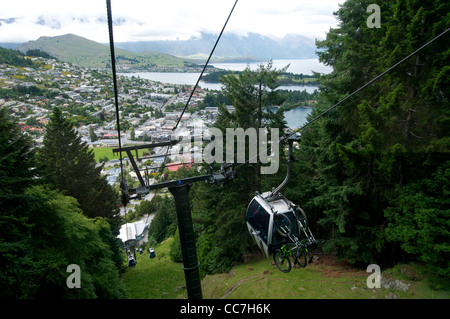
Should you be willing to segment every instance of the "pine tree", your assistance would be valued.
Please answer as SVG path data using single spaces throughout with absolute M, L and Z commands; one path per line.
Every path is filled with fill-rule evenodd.
M 67 119 L 65 119 L 60 109 L 54 108 L 47 126 L 43 146 L 38 152 L 38 166 L 44 180 L 52 185 L 56 188 L 77 199 L 84 214 L 89 218 L 102 217 L 106 217 L 110 222 L 113 227 L 113 233 L 118 232 L 119 225 L 118 214 L 118 196 L 107 182 L 104 176 L 100 174 L 102 167 L 96 165 L 93 152 L 89 149 L 86 143 L 81 142 L 81 138 L 77 134 Z
M 262 177 L 260 173 L 260 163 L 256 164 L 245 164 L 239 167 L 236 178 L 230 183 L 219 189 L 195 184 L 191 191 L 191 197 L 201 196 L 202 200 L 193 202 L 192 214 L 195 228 L 200 235 L 197 242 L 199 258 L 202 272 L 209 273 L 223 272 L 229 270 L 235 262 L 241 262 L 243 256 L 251 244 L 251 239 L 246 228 L 245 219 L 245 213 L 249 200 L 255 195 L 255 191 L 261 191 L 264 186 L 266 191 L 271 189 L 266 181 L 270 179 L 279 183 L 285 177 L 278 174 Z M 277 91 L 279 77 L 286 68 L 279 70 L 273 68 L 272 63 L 261 65 L 254 72 L 248 68 L 238 75 L 232 73 L 221 78 L 224 87 L 222 92 L 228 102 L 235 107 L 235 112 L 230 113 L 224 105 L 219 105 L 219 115 L 214 125 L 225 134 L 226 128 L 241 128 L 245 130 L 249 128 L 255 128 L 257 132 L 259 128 L 278 128 L 281 136 L 286 126 L 284 119 L 284 113 L 281 108 L 275 113 L 271 108 L 277 105 L 281 105 L 282 101 Z M 248 148 L 248 141 L 246 141 L 246 151 Z
M 387 98 L 378 101 L 380 111 L 371 111 L 374 119 L 368 126 L 376 128 L 376 123 L 382 121 L 389 123 L 389 131 L 380 131 L 381 138 L 390 143 L 384 143 L 384 155 L 379 165 L 381 174 L 389 177 L 388 181 L 396 183 L 394 189 L 385 195 L 390 202 L 384 213 L 388 221 L 386 232 L 387 239 L 399 244 L 404 251 L 427 263 L 432 270 L 444 276 L 450 276 L 448 235 L 450 231 L 448 220 L 450 213 L 450 205 L 447 194 L 449 186 L 450 149 L 449 130 L 450 126 L 449 91 L 450 60 L 447 35 L 435 41 L 413 57 L 386 78 L 385 84 L 392 88 Z M 390 63 L 400 55 L 409 53 L 435 37 L 450 28 L 450 2 L 438 1 L 417 1 L 397 2 L 392 20 L 387 27 L 387 34 L 383 45 L 389 48 L 391 53 L 384 55 L 386 63 Z
M 102 218 L 90 219 L 83 215 L 75 198 L 63 195 L 60 190 L 49 190 L 47 185 L 42 185 L 43 179 L 37 175 L 35 156 L 30 139 L 20 132 L 20 127 L 7 117 L 5 109 L 0 109 L 0 262 L 0 298 L 120 298 L 125 296 L 120 278 L 118 265 L 123 260 L 117 260 L 118 254 L 108 221 Z M 82 271 L 81 282 L 83 289 L 68 289 L 66 285 L 67 267 L 70 263 L 79 265 Z
M 34 198 L 25 194 L 26 187 L 35 184 L 34 153 L 32 149 L 31 139 L 21 133 L 18 125 L 9 119 L 5 108 L 1 108 L 0 113 L 0 284 L 1 288 L 0 298 L 15 298 L 23 296 L 28 288 L 28 280 L 33 274 L 26 251 L 26 240 L 30 238 L 30 230 L 32 226 L 28 218 L 28 213 Z
M 281 105 L 284 97 L 275 90 L 279 86 L 278 79 L 283 72 L 289 67 L 287 66 L 281 69 L 274 69 L 271 60 L 266 66 L 262 64 L 257 69 L 253 71 L 248 67 L 241 73 L 237 75 L 232 73 L 221 77 L 221 82 L 223 85 L 223 94 L 229 103 L 234 106 L 236 112 L 230 113 L 223 105 L 219 107 L 219 115 L 214 125 L 223 132 L 228 128 L 241 128 L 246 131 L 249 128 L 255 128 L 257 135 L 257 140 L 259 140 L 259 128 L 278 128 L 280 136 L 282 135 L 286 126 L 283 109 L 281 108 L 274 112 L 271 108 Z M 262 179 L 261 176 L 261 162 L 258 160 L 257 164 L 248 166 L 248 186 L 250 186 L 252 192 L 257 191 L 261 192 Z M 246 150 L 250 149 L 246 143 Z
M 289 187 L 286 193 L 305 210 L 312 222 L 316 222 L 313 229 L 317 236 L 322 236 L 328 239 L 325 247 L 327 251 L 337 251 L 340 257 L 344 257 L 351 262 L 361 261 L 368 262 L 374 261 L 378 250 L 382 248 L 383 236 L 379 237 L 376 227 L 383 215 L 378 206 L 377 198 L 371 192 L 370 166 L 372 153 L 368 153 L 365 158 L 353 156 L 344 157 L 343 147 L 357 146 L 354 135 L 358 133 L 359 126 L 357 105 L 377 92 L 376 86 L 372 86 L 348 99 L 337 108 L 309 126 L 302 133 L 302 140 L 296 156 L 299 160 L 293 167 L 298 185 Z M 333 72 L 321 78 L 321 91 L 318 97 L 318 102 L 309 118 L 315 117 L 377 75 L 377 66 L 372 63 L 377 56 L 377 46 L 384 33 L 384 29 L 368 29 L 366 7 L 373 2 L 349 0 L 345 2 L 335 14 L 340 22 L 338 28 L 330 30 L 325 40 L 318 42 L 318 47 L 323 50 L 318 53 L 321 61 L 333 67 Z M 380 4 L 383 16 L 388 15 L 388 4 Z M 348 157 L 358 162 L 352 164 Z
M 292 191 L 319 222 L 319 229 L 329 238 L 327 249 L 335 250 L 349 261 L 366 263 L 375 262 L 381 263 L 401 256 L 393 254 L 398 242 L 406 252 L 418 254 L 432 251 L 435 257 L 449 249 L 441 241 L 448 228 L 442 218 L 448 213 L 448 205 L 437 186 L 448 186 L 435 176 L 447 176 L 448 158 L 448 51 L 444 37 L 419 53 L 311 125 L 304 131 L 298 157 L 300 161 L 295 169 L 298 176 L 300 192 Z M 348 1 L 344 3 L 336 14 L 341 23 L 338 28 L 330 30 L 326 39 L 318 44 L 323 51 L 319 53 L 321 61 L 333 66 L 333 73 L 323 77 L 319 102 L 311 117 L 317 115 L 382 72 L 449 27 L 447 2 L 395 1 L 380 2 L 383 26 L 379 29 L 369 29 L 366 24 L 365 8 L 371 1 Z M 433 249 L 416 239 L 418 235 L 426 237 L 434 244 Z M 431 208 L 436 219 L 431 218 L 425 207 Z M 427 235 L 430 228 L 437 230 L 434 236 Z M 428 253 L 423 260 L 432 261 Z M 410 235 L 402 234 L 402 228 Z

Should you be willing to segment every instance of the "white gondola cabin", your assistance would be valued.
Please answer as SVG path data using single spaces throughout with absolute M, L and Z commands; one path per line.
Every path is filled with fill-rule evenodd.
M 291 241 L 291 238 L 299 238 L 301 233 L 305 236 L 309 243 L 314 243 L 315 239 L 309 227 L 305 213 L 301 208 L 285 198 L 279 191 L 288 183 L 290 175 L 290 163 L 294 161 L 293 152 L 293 142 L 300 142 L 300 137 L 295 134 L 291 134 L 287 139 L 289 146 L 289 156 L 287 164 L 287 173 L 285 179 L 278 187 L 271 191 L 256 195 L 251 201 L 247 209 L 247 213 L 246 218 L 248 231 L 267 259 L 272 254 L 274 250 Z M 279 228 L 289 229 L 289 234 L 280 232 Z
M 249 204 L 247 211 L 247 227 L 250 234 L 265 256 L 269 258 L 273 251 L 289 241 L 289 239 L 277 232 L 275 225 L 275 215 L 278 215 L 277 220 L 281 221 L 285 224 L 289 224 L 292 230 L 292 234 L 298 237 L 300 235 L 299 231 L 303 224 L 301 224 L 295 213 L 297 206 L 279 194 L 269 197 L 272 192 L 267 192 L 260 195 L 256 195 Z

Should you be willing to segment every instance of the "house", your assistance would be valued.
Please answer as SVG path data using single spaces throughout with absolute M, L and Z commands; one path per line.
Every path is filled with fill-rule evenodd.
M 103 137 L 105 139 L 114 139 L 118 138 L 118 134 L 104 134 Z
M 89 147 L 113 147 L 118 146 L 118 139 L 102 139 L 100 140 L 96 140 L 98 141 L 88 143 L 89 145 Z
M 194 160 L 190 158 L 190 159 L 185 162 L 177 162 L 169 163 L 165 165 L 169 171 L 175 172 L 180 168 L 184 166 L 184 167 L 188 168 L 192 167 L 193 163 Z

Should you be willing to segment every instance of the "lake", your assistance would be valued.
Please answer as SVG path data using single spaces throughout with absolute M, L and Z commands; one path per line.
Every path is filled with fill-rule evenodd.
M 297 74 L 313 75 L 313 71 L 320 73 L 330 73 L 332 70 L 332 68 L 321 63 L 320 63 L 318 59 L 291 59 L 287 60 L 273 60 L 273 66 L 278 69 L 280 69 L 288 65 L 289 66 L 286 72 Z M 267 65 L 267 62 L 253 62 L 249 63 L 211 63 L 209 64 L 217 68 L 222 69 L 233 71 L 240 71 L 244 70 L 248 65 L 252 71 L 255 69 L 262 63 Z
M 187 85 L 195 85 L 201 73 L 178 73 L 156 72 L 141 72 L 139 73 L 122 73 L 121 75 L 138 77 L 164 83 Z M 299 60 L 273 60 L 273 64 L 276 69 L 281 68 L 289 64 L 290 66 L 287 71 L 293 73 L 297 74 L 304 73 L 302 74 L 312 75 L 312 71 L 323 73 L 328 73 L 332 71 L 331 68 L 322 64 L 316 59 L 303 59 Z M 294 129 L 299 127 L 307 122 L 306 118 L 311 112 L 311 108 L 303 108 L 299 107 L 285 112 L 285 118 L 289 127 Z M 248 66 L 253 70 L 260 64 L 266 62 L 255 62 L 253 63 L 209 63 L 217 68 L 233 71 L 242 71 Z M 313 86 L 280 86 L 279 89 L 290 90 L 296 90 L 301 91 L 305 90 L 309 93 L 313 93 L 319 87 Z M 202 89 L 217 90 L 221 89 L 221 83 L 206 83 L 200 80 L 199 85 Z
M 138 73 L 121 73 L 121 75 L 139 77 L 150 80 L 165 83 L 187 85 L 195 85 L 201 73 L 181 73 L 159 72 L 140 72 Z M 301 59 L 297 60 L 273 60 L 274 67 L 281 68 L 289 64 L 290 66 L 287 71 L 296 74 L 302 73 L 308 75 L 312 75 L 312 71 L 323 73 L 327 73 L 331 72 L 331 68 L 322 64 L 316 59 Z M 259 64 L 267 62 L 254 62 L 250 63 L 209 63 L 217 68 L 233 71 L 243 71 L 248 65 L 251 69 L 255 69 Z M 279 89 L 290 90 L 296 90 L 301 91 L 305 90 L 309 93 L 313 93 L 318 88 L 315 86 L 280 86 Z M 207 83 L 200 80 L 199 85 L 202 89 L 217 90 L 221 90 L 221 83 Z
M 311 112 L 312 108 L 305 108 L 299 107 L 287 111 L 284 113 L 286 122 L 287 122 L 287 126 L 293 129 L 299 128 L 300 127 L 304 125 L 307 121 L 307 117 Z

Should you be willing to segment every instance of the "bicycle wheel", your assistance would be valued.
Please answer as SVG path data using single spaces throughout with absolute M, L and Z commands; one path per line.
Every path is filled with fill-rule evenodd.
M 302 249 L 300 250 L 298 250 L 295 254 L 295 261 L 299 266 L 303 268 L 305 267 L 307 263 L 306 252 Z
M 291 261 L 289 256 L 284 254 L 281 250 L 282 249 L 276 249 L 273 255 L 273 259 L 275 263 L 279 270 L 285 273 L 287 273 L 291 270 L 292 266 Z

